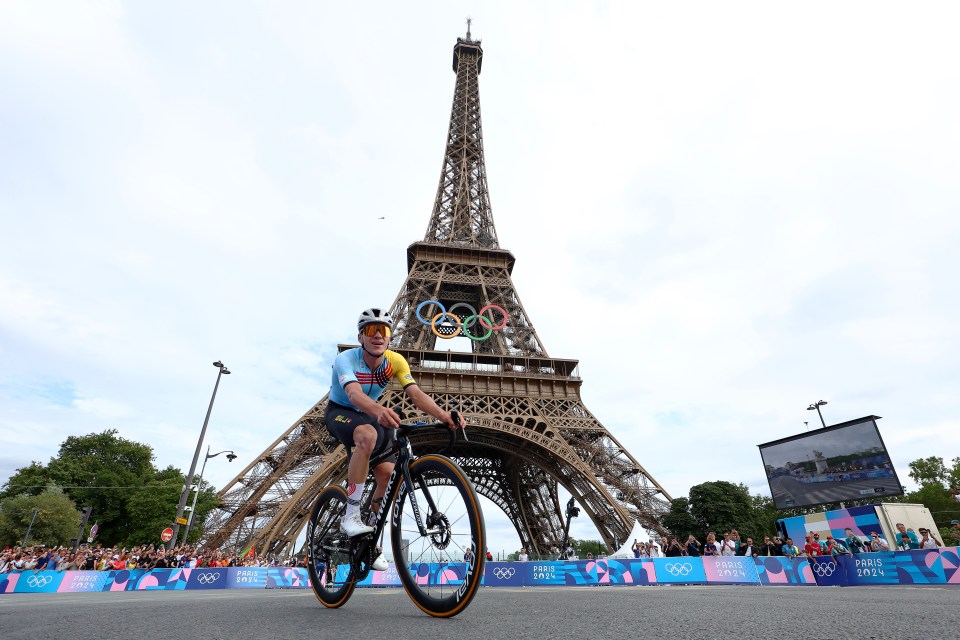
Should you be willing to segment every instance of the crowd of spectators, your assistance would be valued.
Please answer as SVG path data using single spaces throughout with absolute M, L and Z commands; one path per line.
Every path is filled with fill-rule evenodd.
M 106 570 L 217 567 L 306 566 L 295 558 L 282 559 L 271 556 L 267 557 L 251 554 L 243 557 L 218 551 L 206 551 L 190 545 L 179 546 L 169 550 L 162 546 L 146 545 L 131 548 L 82 545 L 76 549 L 67 546 L 49 547 L 36 545 L 24 547 L 7 547 L 0 554 L 0 574 L 22 571 L 54 570 L 58 571 L 79 570 Z
M 736 529 L 718 535 L 710 531 L 702 543 L 695 535 L 689 535 L 684 543 L 674 535 L 659 541 L 651 540 L 644 542 L 634 540 L 631 549 L 635 558 L 679 557 L 684 556 L 768 556 L 809 557 L 854 554 L 894 550 L 934 549 L 945 546 L 937 536 L 937 532 L 921 527 L 915 531 L 898 522 L 895 538 L 891 545 L 879 530 L 871 530 L 869 536 L 858 535 L 848 527 L 843 538 L 835 537 L 830 533 L 822 534 L 811 530 L 798 545 L 792 538 L 764 536 L 763 541 L 759 543 L 749 536 L 741 536 Z M 955 520 L 951 522 L 950 545 L 960 545 L 960 520 Z M 526 550 L 521 550 L 519 559 L 524 562 L 528 557 Z

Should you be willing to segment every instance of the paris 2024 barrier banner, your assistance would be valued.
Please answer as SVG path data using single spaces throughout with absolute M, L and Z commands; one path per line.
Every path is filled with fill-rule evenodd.
M 960 560 L 957 547 L 936 550 L 898 551 L 809 559 L 803 558 L 763 557 L 755 558 L 732 557 L 632 559 L 608 559 L 562 562 L 486 562 L 483 585 L 493 587 L 676 585 L 684 584 L 707 585 L 711 584 L 841 586 L 905 585 L 931 584 L 960 586 Z M 0 594 L 24 593 L 233 589 L 309 588 L 307 569 L 274 567 L 268 568 L 238 567 L 234 568 L 213 568 L 103 571 L 27 571 L 0 576 Z M 465 563 L 415 565 L 417 581 L 424 584 L 460 584 L 466 567 Z M 386 572 L 371 572 L 359 587 L 401 586 L 395 569 L 392 565 Z

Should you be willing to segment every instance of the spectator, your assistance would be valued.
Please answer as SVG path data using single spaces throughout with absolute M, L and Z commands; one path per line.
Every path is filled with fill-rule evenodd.
M 767 557 L 781 555 L 780 546 L 773 542 L 769 536 L 765 536 L 763 544 L 760 545 L 759 550 L 759 555 Z
M 679 557 L 683 555 L 683 549 L 678 540 L 676 536 L 671 537 L 666 549 L 665 554 L 666 557 Z
M 820 534 L 816 532 L 810 532 L 814 542 L 820 546 L 820 551 L 819 555 L 829 555 L 826 540 L 820 540 Z
M 720 543 L 717 542 L 715 532 L 709 532 L 703 547 L 703 556 L 720 556 Z
M 474 558 L 473 554 L 472 545 L 468 545 L 464 553 L 464 562 L 469 563 L 473 562 Z
M 890 547 L 888 542 L 875 531 L 872 531 L 870 535 L 871 538 L 869 543 L 871 552 L 889 551 Z
M 736 555 L 737 546 L 730 533 L 724 533 L 722 542 L 720 540 L 720 555 L 728 557 Z
M 927 528 L 921 528 L 917 531 L 921 534 L 921 538 L 919 542 L 920 549 L 936 549 L 943 545 L 933 535 Z
M 960 520 L 951 520 L 951 528 L 950 535 L 955 545 L 960 543 Z
M 846 546 L 851 553 L 854 554 L 864 553 L 866 551 L 866 547 L 860 537 L 855 534 L 852 529 L 848 527 L 845 530 L 846 536 L 844 540 Z
M 527 562 L 529 561 L 529 557 L 525 548 L 521 548 L 519 555 L 519 561 L 522 562 Z
M 648 557 L 653 558 L 661 557 L 660 550 L 653 540 L 650 540 L 647 545 Z
M 898 547 L 904 550 L 919 549 L 920 547 L 919 540 L 916 534 L 912 530 L 908 530 L 903 523 L 897 523 L 896 526 L 898 532 L 896 536 L 896 543 Z
M 800 555 L 800 551 L 798 547 L 794 544 L 792 538 L 788 537 L 786 541 L 782 546 L 781 551 L 783 556 L 788 557 L 797 557 Z
M 743 544 L 740 537 L 738 532 L 735 528 L 731 528 L 730 533 L 730 539 L 734 544 L 734 555 L 743 555 L 739 553 L 740 549 Z
M 813 535 L 806 535 L 806 543 L 804 549 L 804 554 L 809 558 L 813 558 L 821 555 L 822 550 L 818 541 L 814 539 Z
M 753 542 L 752 538 L 748 536 L 744 544 L 742 544 L 736 554 L 745 557 L 758 557 L 760 549 Z
M 685 547 L 686 547 L 686 555 L 693 557 L 698 557 L 702 555 L 701 550 L 701 545 L 694 535 L 690 534 L 688 537 Z
M 827 544 L 827 553 L 834 556 L 839 555 L 847 555 L 851 553 L 842 541 L 834 538 L 832 534 L 828 534 L 826 542 Z
M 633 544 L 631 548 L 634 554 L 635 559 L 636 558 L 640 558 L 641 557 L 640 548 L 640 543 L 635 539 Z
M 486 559 L 487 561 L 491 561 L 493 560 L 493 556 L 490 550 L 488 549 L 487 548 L 486 555 Z

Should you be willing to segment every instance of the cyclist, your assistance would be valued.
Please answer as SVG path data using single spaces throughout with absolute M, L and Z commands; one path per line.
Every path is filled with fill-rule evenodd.
M 394 323 L 387 312 L 378 308 L 369 308 L 360 314 L 357 325 L 360 347 L 341 352 L 335 360 L 325 419 L 328 430 L 346 446 L 353 448 L 348 465 L 348 496 L 346 512 L 341 522 L 341 531 L 351 537 L 371 532 L 374 528 L 362 521 L 359 509 L 371 457 L 387 450 L 392 444 L 391 430 L 401 425 L 398 414 L 377 402 L 393 378 L 398 381 L 415 406 L 453 429 L 464 426 L 463 417 L 456 423 L 449 412 L 443 410 L 417 385 L 403 356 L 388 349 Z M 395 459 L 388 459 L 373 468 L 376 485 L 372 503 L 375 518 L 395 463 Z M 371 568 L 378 571 L 386 570 L 389 566 L 379 553 Z

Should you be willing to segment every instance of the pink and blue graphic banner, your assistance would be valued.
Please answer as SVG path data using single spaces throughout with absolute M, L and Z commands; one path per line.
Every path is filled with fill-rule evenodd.
M 546 562 L 486 562 L 483 582 L 485 586 L 504 587 L 603 585 L 620 586 L 670 584 L 747 584 L 767 586 L 859 586 L 928 584 L 960 585 L 960 556 L 956 547 L 935 550 L 898 551 L 815 558 L 760 557 L 756 558 L 731 557 L 631 559 L 610 559 Z M 0 593 L 29 593 L 232 589 L 310 588 L 309 575 L 304 568 L 238 568 L 218 568 L 56 572 L 48 571 L 12 573 L 0 576 Z M 467 567 L 465 563 L 427 563 L 411 566 L 420 584 L 455 586 L 461 584 Z M 365 587 L 397 587 L 401 583 L 392 563 L 387 571 L 370 573 L 358 586 Z

